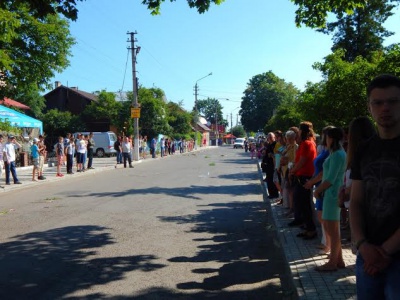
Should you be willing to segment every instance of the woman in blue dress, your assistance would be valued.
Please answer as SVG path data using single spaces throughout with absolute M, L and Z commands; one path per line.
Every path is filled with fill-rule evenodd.
M 338 204 L 338 196 L 340 188 L 343 184 L 346 167 L 346 154 L 342 146 L 343 132 L 340 128 L 329 128 L 326 134 L 326 141 L 330 154 L 323 164 L 323 175 L 321 184 L 317 188 L 314 193 L 314 195 L 317 199 L 323 197 L 322 222 L 326 235 L 327 243 L 331 248 L 331 254 L 328 262 L 321 266 L 316 267 L 316 271 L 335 271 L 339 268 L 344 268 L 345 266 L 342 255 L 342 251 L 339 226 L 340 218 L 340 208 Z

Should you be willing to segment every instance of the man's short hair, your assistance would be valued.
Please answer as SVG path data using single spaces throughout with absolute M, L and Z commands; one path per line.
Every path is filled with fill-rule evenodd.
M 383 74 L 376 77 L 371 81 L 367 87 L 367 97 L 369 98 L 371 93 L 373 89 L 378 88 L 382 88 L 382 89 L 394 86 L 400 88 L 400 78 L 396 76 L 389 74 Z

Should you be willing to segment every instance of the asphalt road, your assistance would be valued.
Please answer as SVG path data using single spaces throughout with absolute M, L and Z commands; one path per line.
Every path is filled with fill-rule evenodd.
M 92 176 L 76 177 L 1 194 L 0 202 L 0 240 L 0 299 L 288 299 L 292 297 L 292 285 L 287 264 L 266 210 L 268 205 L 264 202 L 256 160 L 252 160 L 243 150 L 220 147 L 197 152 L 155 160 L 149 159 L 131 169 L 119 168 L 96 173 Z

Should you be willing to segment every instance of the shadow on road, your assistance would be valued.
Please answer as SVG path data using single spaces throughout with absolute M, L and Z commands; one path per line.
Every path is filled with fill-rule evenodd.
M 201 296 L 187 299 L 200 299 L 207 294 L 207 299 L 211 296 L 220 299 L 290 299 L 295 296 L 287 265 L 274 230 L 270 230 L 267 214 L 265 212 L 265 204 L 258 201 L 218 203 L 210 205 L 200 206 L 199 214 L 195 215 L 174 217 L 159 217 L 163 222 L 189 223 L 193 224 L 192 232 L 202 232 L 210 233 L 212 237 L 205 239 L 195 239 L 194 241 L 199 243 L 197 254 L 192 257 L 174 257 L 168 260 L 175 263 L 199 263 L 199 268 L 192 269 L 193 273 L 209 274 L 202 282 L 183 282 L 178 284 L 177 288 L 183 291 L 201 290 Z M 217 262 L 223 265 L 216 269 L 201 266 L 208 262 Z
M 165 266 L 151 262 L 158 258 L 151 255 L 143 255 L 120 257 L 90 258 L 100 248 L 114 243 L 107 228 L 96 226 L 71 226 L 41 232 L 37 232 L 11 237 L 12 241 L 0 244 L 0 299 L 67 299 L 66 295 L 82 289 L 87 289 L 95 285 L 100 285 L 123 279 L 124 273 L 134 270 L 151 271 Z M 96 295 L 91 299 L 99 299 Z
M 67 197 L 75 198 L 82 197 L 96 197 L 109 199 L 111 197 L 123 197 L 129 195 L 145 195 L 149 194 L 154 195 L 166 195 L 174 197 L 178 197 L 196 200 L 200 200 L 202 198 L 196 195 L 212 194 L 229 195 L 236 196 L 245 195 L 249 195 L 248 188 L 249 186 L 254 189 L 260 192 L 260 188 L 259 184 L 253 183 L 248 185 L 245 190 L 242 185 L 212 186 L 199 186 L 193 185 L 186 187 L 175 187 L 171 188 L 159 187 L 152 187 L 143 189 L 139 189 L 131 188 L 133 189 L 122 190 L 107 192 L 91 192 L 75 194 L 68 194 Z M 249 173 L 249 180 L 254 178 L 253 174 L 251 179 Z

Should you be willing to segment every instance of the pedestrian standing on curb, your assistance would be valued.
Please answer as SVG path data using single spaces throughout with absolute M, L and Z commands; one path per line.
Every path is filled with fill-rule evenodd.
M 265 153 L 266 159 L 265 158 L 266 166 L 266 178 L 268 193 L 268 198 L 271 199 L 275 199 L 279 197 L 279 192 L 276 186 L 273 181 L 274 173 L 275 169 L 274 158 L 274 149 L 276 144 L 275 135 L 273 132 L 269 132 L 267 136 L 267 140 L 268 144 L 267 144 Z
M 0 179 L 2 176 L 2 171 L 4 167 L 3 153 L 4 149 L 3 138 L 4 140 L 3 135 L 0 134 Z M 0 188 L 4 188 L 4 187 L 0 185 Z
M 85 149 L 84 147 L 85 151 L 83 157 L 82 168 L 83 166 L 82 171 L 88 170 L 86 168 L 86 163 L 88 155 L 88 144 L 89 134 L 88 136 L 87 134 L 83 136 L 83 142 L 84 140 Z
M 74 137 L 71 137 L 70 140 L 65 149 L 65 151 L 67 159 L 67 174 L 74 174 L 73 171 L 73 160 L 75 152 L 75 141 Z
M 157 141 L 155 137 L 154 136 L 150 143 L 150 151 L 152 155 L 152 158 L 156 158 L 156 153 Z
M 64 161 L 64 138 L 61 136 L 60 136 L 57 143 L 55 148 L 56 148 L 57 167 L 57 173 L 56 177 L 61 177 L 65 176 L 61 173 L 61 166 L 63 165 Z
M 122 152 L 123 156 L 124 168 L 128 167 L 127 166 L 127 160 L 129 163 L 129 168 L 133 168 L 132 163 L 131 154 L 133 149 L 132 144 L 128 136 L 125 136 L 124 141 L 122 144 Z
M 304 222 L 305 231 L 298 234 L 297 237 L 301 237 L 307 240 L 312 239 L 317 237 L 316 226 L 315 226 L 313 214 L 312 191 L 309 189 L 304 188 L 305 183 L 311 178 L 314 173 L 314 167 L 313 162 L 316 157 L 316 150 L 315 137 L 312 122 L 305 121 L 300 123 L 299 132 L 297 136 L 299 144 L 298 150 L 296 152 L 295 163 L 289 174 L 294 176 L 295 183 L 293 195 L 294 207 L 294 213 L 295 219 L 287 225 L 292 226 L 302 225 Z
M 81 133 L 77 136 L 79 137 L 76 144 L 76 154 L 77 168 L 77 172 L 84 172 L 84 163 L 83 165 L 84 160 L 84 156 L 86 151 L 86 144 Z
M 368 107 L 372 117 L 377 125 L 378 134 L 373 136 L 359 146 L 357 153 L 354 157 L 351 172 L 352 182 L 350 208 L 350 218 L 351 230 L 357 251 L 356 271 L 357 298 L 361 300 L 378 299 L 400 299 L 400 203 L 399 199 L 400 191 L 400 78 L 392 75 L 380 75 L 373 79 L 367 88 Z
M 143 159 L 145 159 L 147 154 L 147 136 L 144 136 L 142 142 L 142 155 Z
M 323 163 L 328 157 L 330 153 L 329 149 L 327 147 L 327 131 L 334 126 L 327 126 L 322 129 L 320 145 L 318 145 L 317 150 L 318 155 L 317 156 L 314 161 L 314 176 L 303 186 L 307 189 L 311 189 L 312 190 L 314 186 L 317 188 L 321 182 L 323 175 Z M 321 249 L 320 253 L 329 253 L 331 248 L 326 237 L 325 231 L 323 226 L 321 226 L 322 237 L 321 238 L 321 244 L 316 247 Z M 317 214 L 317 220 L 322 224 L 323 195 L 318 198 L 317 197 L 315 203 L 315 207 Z M 318 154 L 318 148 L 320 149 Z
M 162 137 L 160 141 L 160 152 L 161 158 L 163 158 L 165 154 L 165 146 L 164 137 Z
M 33 140 L 33 144 L 32 144 L 30 149 L 31 151 L 32 163 L 33 167 L 32 174 L 32 181 L 38 181 L 38 179 L 36 179 L 36 172 L 39 177 L 38 171 L 39 163 L 39 149 L 38 144 L 39 140 L 38 138 L 34 138 Z
M 122 164 L 122 150 L 121 146 L 122 140 L 122 136 L 118 136 L 116 141 L 114 143 L 114 149 L 115 149 L 117 153 L 116 154 L 116 166 L 115 166 L 116 168 L 118 164 Z
M 39 140 L 38 144 L 39 152 L 39 159 L 38 174 L 38 178 L 39 180 L 43 180 L 47 178 L 43 176 L 43 174 L 44 164 L 47 153 L 43 135 L 39 135 Z
M 16 153 L 15 146 L 21 147 L 21 145 L 17 142 L 15 137 L 11 135 L 8 137 L 8 141 L 5 145 L 3 151 L 3 157 L 5 165 L 6 181 L 6 185 L 10 185 L 10 171 L 14 181 L 14 184 L 21 184 L 21 183 L 18 179 L 16 171 L 16 166 L 15 162 L 16 158 Z
M 93 132 L 90 132 L 88 139 L 88 145 L 87 143 L 88 151 L 88 162 L 87 169 L 95 169 L 92 167 L 94 152 L 95 142 L 93 138 Z
M 346 154 L 342 146 L 344 135 L 343 130 L 339 128 L 329 128 L 326 132 L 326 144 L 330 154 L 323 163 L 322 180 L 321 184 L 315 189 L 314 195 L 316 199 L 323 199 L 322 216 L 322 223 L 326 237 L 327 245 L 329 245 L 331 251 L 329 260 L 326 264 L 316 267 L 316 270 L 322 272 L 331 271 L 335 271 L 339 268 L 344 268 L 345 264 L 343 260 L 340 233 L 340 212 L 341 210 L 338 204 L 339 191 L 343 184 L 346 167 Z

